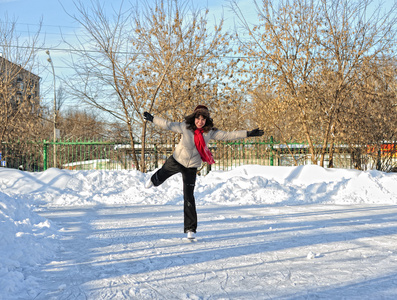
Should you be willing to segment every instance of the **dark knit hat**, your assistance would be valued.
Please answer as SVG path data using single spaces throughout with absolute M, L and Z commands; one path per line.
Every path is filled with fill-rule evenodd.
M 210 114 L 208 108 L 206 106 L 202 105 L 199 105 L 195 108 L 194 113 L 197 115 L 195 116 L 201 115 L 208 118 Z
M 206 106 L 202 105 L 198 105 L 195 109 L 194 112 L 195 112 L 200 109 L 204 109 L 208 111 L 208 108 Z

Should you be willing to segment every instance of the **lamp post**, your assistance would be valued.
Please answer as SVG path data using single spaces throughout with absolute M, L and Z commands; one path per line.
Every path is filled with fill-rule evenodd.
M 55 145 L 56 139 L 56 82 L 55 71 L 52 59 L 51 60 L 50 52 L 51 51 L 47 50 L 46 53 L 48 56 L 48 57 L 47 61 L 51 64 L 53 76 L 54 90 L 54 101 L 53 120 L 53 138 L 54 146 L 53 144 L 54 154 L 54 168 L 56 168 L 56 143 Z

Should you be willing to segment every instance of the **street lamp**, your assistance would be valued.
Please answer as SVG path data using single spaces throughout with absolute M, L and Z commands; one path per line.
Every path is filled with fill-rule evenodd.
M 47 61 L 51 64 L 53 76 L 54 90 L 54 101 L 53 120 L 53 138 L 54 146 L 53 144 L 54 154 L 54 168 L 56 168 L 56 143 L 55 145 L 56 139 L 56 80 L 54 67 L 53 62 L 50 55 L 50 51 L 48 50 L 47 49 L 46 53 L 48 56 L 48 57 Z

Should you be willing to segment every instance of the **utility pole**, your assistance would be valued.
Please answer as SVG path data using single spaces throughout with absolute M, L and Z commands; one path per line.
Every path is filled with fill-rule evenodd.
M 49 49 L 48 51 L 47 49 L 46 53 L 48 56 L 48 57 L 47 61 L 51 64 L 53 76 L 54 92 L 54 100 L 53 121 L 53 137 L 54 161 L 54 166 L 52 167 L 56 168 L 56 151 L 57 153 L 56 144 L 56 120 L 57 115 L 56 106 L 56 80 L 55 71 L 52 59 L 51 58 Z

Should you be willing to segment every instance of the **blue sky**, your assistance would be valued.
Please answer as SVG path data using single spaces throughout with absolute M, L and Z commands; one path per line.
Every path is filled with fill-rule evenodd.
M 63 61 L 68 54 L 62 50 L 68 47 L 62 42 L 62 37 L 68 40 L 73 40 L 80 26 L 67 14 L 73 14 L 75 11 L 75 6 L 73 2 L 78 2 L 71 0 L 0 0 L 0 18 L 4 18 L 5 14 L 7 15 L 9 20 L 17 20 L 17 32 L 22 36 L 37 31 L 39 23 L 42 19 L 41 38 L 44 42 L 44 48 L 50 49 L 51 56 L 53 61 L 57 77 L 67 74 L 70 70 Z M 222 15 L 232 24 L 233 20 L 233 15 L 230 9 L 229 0 L 192 0 L 193 4 L 199 7 L 208 7 L 210 12 L 210 20 L 220 19 Z M 45 102 L 51 103 L 52 91 L 52 76 L 51 69 L 47 61 L 47 56 L 44 49 L 39 55 L 41 68 L 37 71 L 42 78 L 42 96 L 49 99 Z M 112 7 L 119 8 L 123 0 L 100 0 L 110 12 Z M 239 4 L 252 13 L 254 13 L 252 0 L 238 0 Z M 88 5 L 91 0 L 83 0 L 84 5 Z M 128 0 L 123 1 L 128 4 Z M 130 1 L 135 4 L 135 0 Z M 250 3 L 248 6 L 246 2 Z
M 28 30 L 34 30 L 42 17 L 43 20 L 42 32 L 46 34 L 46 39 L 50 43 L 58 40 L 57 37 L 61 31 L 66 34 L 71 33 L 78 28 L 78 24 L 73 21 L 67 13 L 73 14 L 75 7 L 72 0 L 0 0 L 0 17 L 7 13 L 9 18 L 17 18 L 19 24 L 18 29 L 22 33 Z M 232 15 L 229 8 L 229 0 L 192 0 L 195 6 L 197 2 L 198 7 L 208 7 L 211 14 L 219 19 L 223 9 L 225 17 Z M 123 1 L 121 0 L 101 0 L 109 10 L 113 7 L 118 8 Z M 246 7 L 245 2 L 252 2 L 249 0 L 240 0 L 239 2 Z M 87 6 L 89 1 L 81 1 Z
M 42 40 L 45 42 L 43 47 L 51 50 L 51 55 L 55 68 L 55 72 L 59 77 L 70 71 L 63 62 L 67 53 L 61 49 L 67 48 L 62 42 L 61 32 L 65 39 L 73 39 L 79 27 L 67 13 L 73 14 L 75 10 L 74 0 L 0 0 L 0 18 L 7 14 L 9 19 L 17 19 L 17 30 L 22 36 L 37 30 L 40 21 L 42 18 Z M 193 4 L 199 7 L 209 7 L 210 20 L 218 20 L 223 16 L 230 26 L 232 26 L 234 17 L 230 9 L 229 0 L 192 0 Z M 51 68 L 46 60 L 47 56 L 44 49 L 40 54 L 41 67 L 38 71 L 38 75 L 42 77 L 42 88 L 44 100 L 47 96 L 49 104 L 51 99 L 52 79 Z M 255 8 L 252 0 L 236 0 L 249 21 L 255 19 Z M 113 7 L 118 8 L 123 1 L 121 0 L 100 0 L 109 10 Z M 390 7 L 396 0 L 384 0 L 385 7 Z M 90 3 L 90 0 L 81 1 L 86 5 Z M 131 1 L 135 4 L 135 0 Z M 124 0 L 125 3 L 129 1 Z

